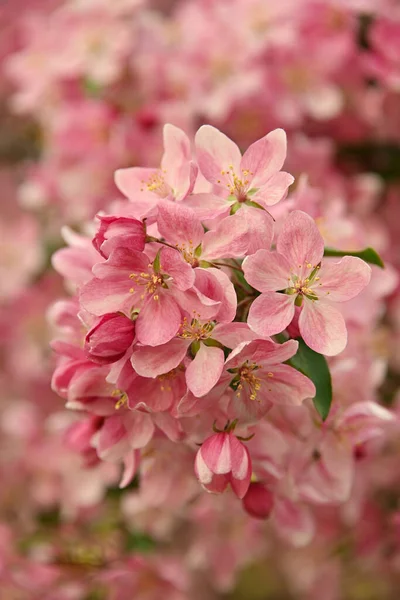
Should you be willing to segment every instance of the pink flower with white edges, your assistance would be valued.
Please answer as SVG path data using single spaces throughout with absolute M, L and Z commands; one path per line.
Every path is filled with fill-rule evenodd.
M 330 356 L 338 354 L 345 348 L 347 341 L 347 330 L 342 314 L 331 304 L 335 302 L 344 302 L 357 296 L 369 282 L 372 269 L 362 260 L 356 257 L 346 256 L 337 262 L 329 261 L 321 263 L 324 252 L 324 242 L 313 219 L 301 211 L 294 211 L 288 216 L 277 240 L 277 252 L 260 250 L 253 255 L 245 258 L 243 265 L 246 281 L 262 293 L 253 303 L 249 311 L 248 324 L 259 336 L 269 336 L 283 331 L 291 322 L 295 314 L 295 307 L 301 305 L 301 310 L 298 323 L 300 332 L 307 345 L 317 352 Z
M 201 484 L 210 492 L 219 493 L 223 492 L 230 483 L 235 494 L 240 498 L 244 497 L 249 487 L 252 469 L 250 456 L 248 451 L 244 444 L 236 437 L 232 431 L 224 431 L 216 433 L 208 438 L 202 445 L 197 453 L 195 463 L 195 473 Z
M 185 133 L 181 129 L 170 124 L 166 124 L 163 131 L 164 143 L 164 151 L 160 168 L 149 168 L 135 167 L 116 170 L 115 175 L 115 182 L 120 191 L 132 201 L 134 209 L 137 215 L 145 217 L 158 203 L 162 199 L 181 201 L 193 190 L 197 174 L 197 166 L 192 160 L 190 142 Z
M 217 129 L 209 125 L 204 125 L 198 131 L 195 138 L 196 154 L 199 167 L 206 179 L 214 185 L 217 195 L 202 194 L 198 200 L 202 209 L 206 204 L 210 210 L 210 216 L 228 211 L 234 205 L 252 201 L 267 209 L 281 200 L 286 196 L 288 188 L 295 179 L 288 173 L 281 171 L 286 155 L 286 133 L 281 129 L 276 129 L 252 144 L 242 156 L 238 146 L 224 134 Z M 196 202 L 195 194 L 189 201 Z

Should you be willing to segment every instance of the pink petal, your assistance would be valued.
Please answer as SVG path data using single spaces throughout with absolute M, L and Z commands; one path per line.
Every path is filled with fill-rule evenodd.
M 306 265 L 310 263 L 313 267 L 319 264 L 323 256 L 324 248 L 324 242 L 313 219 L 308 215 L 301 211 L 293 211 L 287 218 L 278 237 L 277 244 L 277 251 L 284 256 L 289 261 L 292 272 L 301 274 L 307 272 Z
M 140 450 L 133 450 L 124 457 L 124 467 L 123 474 L 121 480 L 119 484 L 119 488 L 122 489 L 129 485 L 134 477 L 137 471 L 139 465 L 140 459 Z
M 131 283 L 129 279 L 123 280 L 107 280 L 94 278 L 84 286 L 81 290 L 79 298 L 82 307 L 93 315 L 100 316 L 109 313 L 120 311 L 129 314 L 130 309 L 133 304 L 133 299 L 129 291 Z
M 294 177 L 288 173 L 282 171 L 277 173 L 264 185 L 255 193 L 252 199 L 267 209 L 285 198 L 287 194 L 289 186 L 294 182 Z
M 281 169 L 285 160 L 287 152 L 286 134 L 284 130 L 280 129 L 276 129 L 251 145 L 249 147 L 244 154 L 241 163 L 241 169 L 249 171 L 251 180 L 251 187 L 260 187 Z
M 165 173 L 165 178 L 168 184 L 172 189 L 173 195 L 178 200 L 182 199 L 192 190 L 197 170 L 197 166 L 191 160 L 191 153 L 190 142 L 186 134 L 180 129 L 170 124 L 166 124 L 163 131 L 164 143 L 164 153 L 161 164 L 161 167 Z
M 231 471 L 231 459 L 229 434 L 223 433 L 217 433 L 206 439 L 198 452 L 201 456 L 208 468 L 215 474 L 224 474 Z
M 266 400 L 275 404 L 296 405 L 300 405 L 305 399 L 314 397 L 316 393 L 315 387 L 312 381 L 307 377 L 295 369 L 287 365 L 282 364 L 278 366 L 271 366 L 270 369 L 272 376 L 268 377 L 264 371 L 259 373 L 262 380 L 261 387 L 258 393 L 261 399 Z
M 136 324 L 136 332 L 138 341 L 144 345 L 155 346 L 164 344 L 173 338 L 177 333 L 181 324 L 181 312 L 173 297 L 169 293 L 160 292 L 157 299 L 150 297 L 139 314 Z
M 152 415 L 155 424 L 171 441 L 176 442 L 180 441 L 184 438 L 184 434 L 179 420 L 175 418 L 168 412 L 159 412 Z
M 176 164 L 191 160 L 191 151 L 189 138 L 181 129 L 171 124 L 165 124 L 163 130 L 164 153 L 161 166 L 168 171 L 172 171 L 176 166 Z
M 195 279 L 195 274 L 192 268 L 183 258 L 180 252 L 164 246 L 161 251 L 160 260 L 161 272 L 169 275 L 173 278 L 173 282 L 179 290 L 184 291 L 188 290 L 194 285 Z
M 110 449 L 126 437 L 126 429 L 123 423 L 122 417 L 119 415 L 114 415 L 106 419 L 99 433 L 97 449 L 99 456 L 102 457 L 106 455 Z
M 159 375 L 167 373 L 178 366 L 186 355 L 190 341 L 185 340 L 178 338 L 174 338 L 165 344 L 154 346 L 136 346 L 131 358 L 131 364 L 135 370 L 140 376 L 154 378 Z
M 194 211 L 199 219 L 207 219 L 216 217 L 224 213 L 228 216 L 230 209 L 230 205 L 225 198 L 208 193 L 196 193 L 189 196 L 185 199 L 185 205 L 194 210 Z
M 318 301 L 312 301 L 304 298 L 304 304 L 299 319 L 299 328 L 302 336 L 306 344 L 315 351 L 328 356 L 333 356 L 340 353 L 346 347 L 347 341 L 347 331 L 345 322 L 342 315 L 337 309 L 326 303 Z
M 254 363 L 268 366 L 277 365 L 288 360 L 297 352 L 299 343 L 295 340 L 289 340 L 281 345 L 270 340 L 257 339 L 253 341 L 240 344 L 228 357 L 226 361 L 226 368 L 236 368 L 246 361 L 254 362 Z
M 326 296 L 329 301 L 343 302 L 351 299 L 358 295 L 369 283 L 371 275 L 371 268 L 366 262 L 357 257 L 345 256 L 338 262 L 325 261 L 322 266 L 319 275 L 321 285 L 318 286 L 314 284 L 313 287 L 318 296 Z
M 259 249 L 264 248 L 268 250 L 270 249 L 274 235 L 273 220 L 269 213 L 260 209 L 242 204 L 241 209 L 235 214 L 246 223 L 248 247 L 247 245 L 246 255 L 253 254 Z
M 295 302 L 295 296 L 288 295 L 275 292 L 265 292 L 255 299 L 250 308 L 248 319 L 248 326 L 259 335 L 265 337 L 282 332 L 290 323 L 293 318 L 295 311 L 294 300 Z
M 237 305 L 237 298 L 235 290 L 232 283 L 227 275 L 221 270 L 214 268 L 203 269 L 201 268 L 195 268 L 196 277 L 195 286 L 200 293 L 203 294 L 204 298 L 213 301 L 217 301 L 221 304 L 215 306 L 215 311 L 212 317 L 221 322 L 231 322 L 235 317 Z M 189 313 L 194 307 L 188 311 Z
M 180 203 L 165 201 L 159 204 L 158 212 L 157 225 L 160 233 L 168 243 L 180 246 L 182 245 L 191 246 L 195 249 L 200 243 L 204 236 L 204 230 L 200 221 L 193 210 Z
M 247 223 L 240 215 L 240 211 L 234 215 L 228 216 L 221 221 L 214 230 L 208 231 L 204 236 L 202 247 L 202 260 L 211 261 L 214 259 L 227 258 L 234 258 L 244 256 L 249 245 L 249 233 Z
M 395 420 L 395 414 L 373 401 L 366 401 L 364 402 L 357 402 L 346 409 L 336 422 L 336 427 L 349 439 L 353 445 L 363 443 L 383 433 L 387 424 Z
M 113 250 L 108 259 L 104 262 L 96 263 L 93 268 L 93 274 L 100 279 L 107 278 L 121 279 L 125 276 L 129 278 L 130 273 L 134 273 L 147 272 L 148 269 L 149 259 L 146 254 L 126 247 L 123 247 Z
M 212 470 L 208 467 L 203 458 L 202 451 L 201 453 L 202 448 L 200 448 L 196 455 L 194 468 L 197 479 L 204 485 L 211 483 L 213 476 Z
M 136 167 L 130 167 L 132 168 L 119 169 L 115 172 L 114 177 L 115 183 L 119 190 L 128 198 L 135 201 L 136 197 L 141 200 L 148 199 L 153 202 L 154 198 L 154 194 L 146 189 L 146 185 L 148 181 L 159 173 L 159 169 Z
M 209 125 L 203 125 L 196 134 L 195 139 L 197 162 L 202 173 L 209 182 L 225 187 L 229 182 L 227 175 L 223 175 L 222 172 L 229 173 L 230 171 L 229 167 L 232 166 L 235 173 L 239 175 L 240 171 L 241 154 L 237 145 L 224 134 L 217 129 Z
M 142 412 L 136 411 L 128 411 L 127 416 L 125 419 L 125 423 L 129 444 L 132 449 L 138 449 L 142 448 L 148 444 L 152 438 L 155 428 L 151 416 Z
M 210 391 L 218 381 L 222 372 L 224 364 L 224 354 L 223 350 L 217 347 L 209 347 L 201 342 L 200 348 L 195 357 L 186 370 L 186 379 L 189 390 L 197 397 L 202 397 Z
M 242 265 L 246 281 L 254 288 L 262 292 L 283 290 L 287 287 L 290 276 L 290 265 L 286 258 L 280 254 L 261 249 L 254 254 L 245 258 Z
M 256 338 L 256 334 L 250 330 L 246 323 L 236 322 L 233 323 L 219 324 L 213 329 L 212 338 L 218 341 L 226 347 L 232 349 L 236 347 L 243 342 L 250 341 Z

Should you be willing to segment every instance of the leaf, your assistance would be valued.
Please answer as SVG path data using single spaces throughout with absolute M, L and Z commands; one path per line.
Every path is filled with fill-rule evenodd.
M 290 365 L 311 379 L 316 387 L 316 394 L 313 400 L 314 405 L 317 411 L 323 420 L 327 418 L 329 413 L 332 400 L 332 385 L 330 371 L 326 359 L 323 355 L 316 352 L 306 345 L 302 338 L 297 338 L 299 345 L 297 353 L 288 362 Z
M 351 256 L 357 257 L 362 259 L 366 262 L 377 266 L 384 269 L 384 263 L 379 255 L 373 248 L 369 247 L 359 251 L 343 251 L 325 247 L 324 252 L 324 256 L 338 257 Z

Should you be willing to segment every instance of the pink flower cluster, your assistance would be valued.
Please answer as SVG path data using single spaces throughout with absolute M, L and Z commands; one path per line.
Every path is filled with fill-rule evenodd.
M 254 461 L 250 445 L 257 447 L 256 457 L 271 452 L 263 432 L 266 414 L 273 409 L 302 409 L 316 424 L 316 433 L 305 438 L 302 450 L 297 449 L 296 483 L 291 492 L 278 492 L 286 469 L 273 468 L 268 478 L 269 494 L 278 494 L 276 517 L 291 534 L 307 541 L 312 534 L 312 522 L 294 525 L 286 512 L 299 510 L 292 494 L 309 501 L 344 500 L 348 495 L 352 479 L 352 450 L 358 442 L 374 437 L 391 414 L 372 402 L 355 404 L 350 410 L 334 410 L 335 418 L 323 425 L 309 401 L 317 395 L 315 384 L 287 362 L 298 352 L 297 332 L 312 350 L 332 356 L 344 350 L 347 340 L 346 320 L 336 305 L 356 297 L 370 282 L 370 266 L 358 257 L 324 258 L 324 242 L 312 217 L 296 209 L 280 219 L 280 234 L 274 235 L 274 219 L 267 210 L 285 197 L 293 178 L 281 170 L 286 154 L 286 134 L 281 130 L 273 131 L 250 146 L 242 156 L 236 144 L 212 126 L 202 126 L 196 134 L 193 156 L 189 139 L 180 129 L 168 124 L 164 129 L 164 154 L 159 169 L 135 167 L 116 171 L 116 183 L 131 200 L 108 214 L 99 214 L 97 230 L 90 246 L 82 242 L 56 252 L 53 265 L 77 287 L 76 299 L 56 304 L 51 315 L 63 335 L 52 344 L 60 359 L 53 377 L 53 389 L 66 399 L 68 408 L 84 411 L 87 417 L 75 426 L 80 446 L 90 458 L 94 447 L 100 459 L 125 463 L 121 486 L 127 486 L 140 468 L 141 457 L 155 450 L 164 438 L 193 449 L 200 444 L 195 463 L 196 476 L 207 490 L 220 493 L 230 484 L 238 498 L 246 497 L 252 477 L 262 481 L 266 475 L 258 457 Z M 312 466 L 298 457 L 315 452 L 321 447 Z M 269 336 L 283 334 L 282 344 Z M 285 432 L 276 432 L 287 445 Z M 340 475 L 334 465 L 342 464 Z M 239 305 L 237 298 L 245 290 Z
M 315 600 L 395 599 L 398 595 L 400 566 L 399 447 L 400 366 L 399 39 L 399 1 L 395 0 L 15 0 L 0 3 L 0 180 L 2 192 L 0 207 L 0 473 L 0 597 L 27 600 L 132 600 L 209 600 L 227 596 Z

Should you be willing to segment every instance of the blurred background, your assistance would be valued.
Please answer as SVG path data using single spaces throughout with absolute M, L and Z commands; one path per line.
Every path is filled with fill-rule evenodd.
M 68 294 L 51 265 L 51 253 L 63 246 L 62 227 L 85 233 L 93 216 L 120 196 L 112 180 L 115 169 L 134 165 L 158 166 L 162 152 L 162 127 L 172 122 L 192 137 L 202 123 L 213 123 L 243 148 L 277 126 L 287 130 L 289 154 L 284 168 L 297 178 L 290 197 L 305 201 L 329 245 L 349 251 L 373 246 L 385 260 L 386 270 L 375 269 L 373 283 L 362 314 L 350 315 L 355 331 L 351 348 L 332 364 L 335 394 L 377 400 L 400 416 L 400 34 L 400 3 L 395 0 L 6 0 L 0 2 L 0 442 L 0 600 L 86 600 L 214 600 L 397 600 L 400 596 L 400 443 L 397 430 L 358 450 L 352 496 L 344 505 L 312 506 L 317 525 L 313 541 L 301 548 L 280 537 L 267 523 L 251 519 L 232 498 L 198 495 L 198 482 L 173 469 L 169 446 L 157 477 L 149 464 L 144 477 L 124 491 L 118 490 L 119 469 L 111 463 L 89 460 L 70 431 L 76 417 L 50 388 L 54 359 L 48 343 L 53 335 L 47 316 L 50 304 Z

